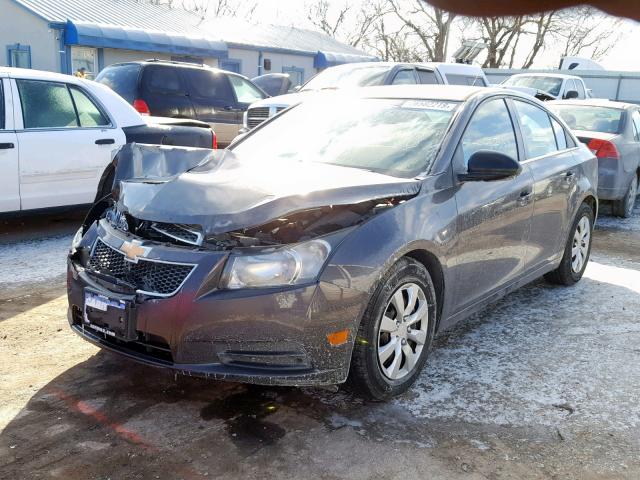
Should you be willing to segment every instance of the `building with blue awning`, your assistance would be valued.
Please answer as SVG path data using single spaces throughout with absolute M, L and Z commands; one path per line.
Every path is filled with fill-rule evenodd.
M 182 9 L 135 0 L 0 0 L 1 21 L 0 44 L 5 46 L 6 54 L 5 65 L 46 70 L 72 74 L 82 69 L 90 76 L 94 76 L 104 67 L 114 63 L 151 58 L 200 63 L 233 71 L 252 77 L 267 73 L 289 73 L 295 85 L 304 82 L 320 70 L 337 64 L 377 60 L 376 58 L 319 32 L 287 26 L 253 25 L 237 19 L 218 18 L 203 21 L 199 16 Z

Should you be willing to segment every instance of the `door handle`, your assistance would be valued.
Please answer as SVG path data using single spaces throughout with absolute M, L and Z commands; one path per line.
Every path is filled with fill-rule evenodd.
M 0 149 L 11 149 L 15 148 L 15 147 L 14 143 L 0 143 Z
M 95 141 L 96 146 L 97 145 L 106 145 L 115 144 L 115 140 L 113 139 L 99 139 Z
M 531 189 L 527 189 L 522 191 L 521 191 L 518 199 L 517 202 L 520 206 L 524 206 L 528 204 L 531 196 L 532 195 L 532 191 Z
M 224 105 L 223 110 L 227 111 L 236 112 L 240 110 L 238 109 L 237 109 L 232 106 L 225 106 Z

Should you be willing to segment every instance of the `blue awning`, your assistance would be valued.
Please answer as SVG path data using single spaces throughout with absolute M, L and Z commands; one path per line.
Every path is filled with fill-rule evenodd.
M 350 63 L 371 62 L 379 61 L 378 57 L 363 55 L 318 51 L 314 59 L 314 67 L 318 69 L 322 69 L 342 64 Z
M 112 25 L 84 22 L 73 22 L 68 19 L 65 31 L 65 45 L 80 45 L 101 48 L 111 48 L 188 55 L 194 55 L 219 58 L 228 58 L 228 49 L 225 42 L 204 37 L 198 36 Z

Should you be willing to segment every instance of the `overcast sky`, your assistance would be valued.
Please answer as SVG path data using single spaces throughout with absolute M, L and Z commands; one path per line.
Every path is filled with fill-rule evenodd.
M 624 23 L 622 28 L 627 33 L 623 38 L 600 63 L 606 68 L 612 70 L 629 70 L 640 71 L 640 54 L 635 50 L 640 44 L 640 24 L 629 20 Z M 259 10 L 253 20 L 269 23 L 310 27 L 307 21 L 305 5 L 307 1 L 301 0 L 259 0 Z M 534 66 L 540 68 L 555 68 L 559 63 L 561 51 L 547 51 L 540 53 Z M 460 39 L 455 33 L 450 41 L 449 52 L 455 51 L 459 47 Z M 333 0 L 340 5 L 345 0 Z

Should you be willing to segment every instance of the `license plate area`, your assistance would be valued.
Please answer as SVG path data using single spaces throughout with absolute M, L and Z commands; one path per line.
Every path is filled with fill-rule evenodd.
M 133 298 L 105 295 L 92 289 L 86 288 L 84 292 L 83 323 L 83 328 L 88 330 L 95 334 L 108 338 L 112 338 L 127 341 L 133 341 L 137 339 L 135 311 Z

